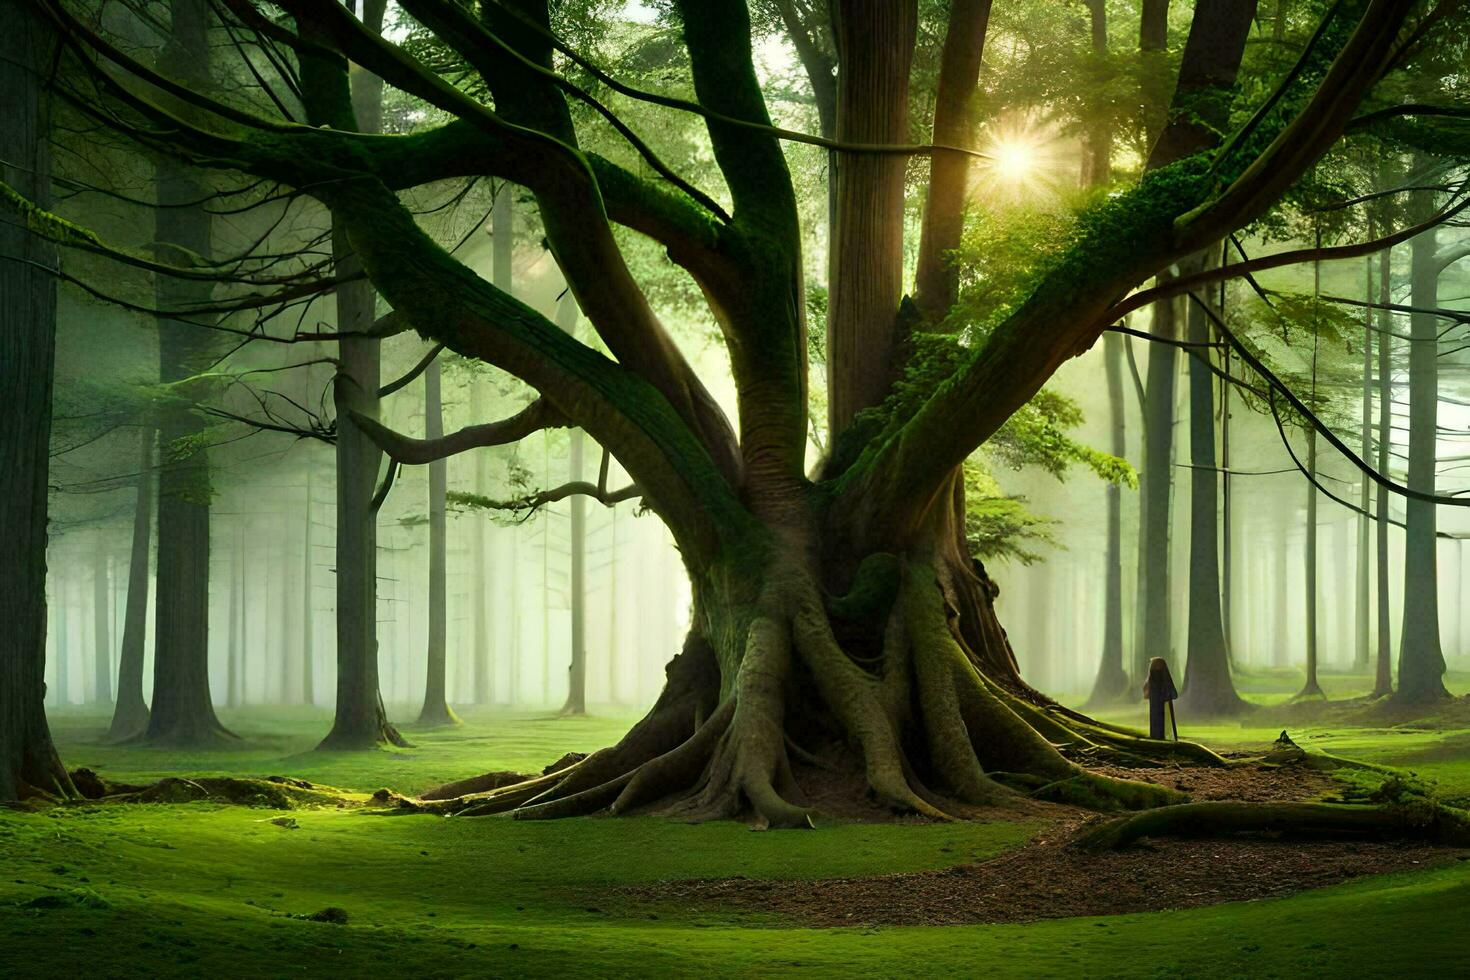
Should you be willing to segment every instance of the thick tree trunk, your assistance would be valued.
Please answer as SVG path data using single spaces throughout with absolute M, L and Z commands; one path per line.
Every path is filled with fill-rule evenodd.
M 903 292 L 903 223 L 906 159 L 898 155 L 837 153 L 835 176 L 835 225 L 832 232 L 827 352 L 829 427 L 834 436 L 848 427 L 859 410 L 880 404 L 891 385 L 899 301 Z M 916 0 L 840 0 L 833 4 L 833 27 L 839 55 L 837 139 L 857 143 L 902 143 L 908 138 L 909 78 L 917 24 Z
M 1449 697 L 1442 680 L 1446 667 L 1440 643 L 1437 563 L 1436 504 L 1408 498 L 1405 503 L 1406 526 L 1402 631 L 1399 652 L 1399 677 L 1397 697 L 1408 702 L 1425 702 Z M 1409 374 L 1409 457 L 1407 483 L 1412 490 L 1435 493 L 1438 389 L 1438 321 L 1431 313 L 1415 313 L 1410 315 Z M 1431 230 L 1411 242 L 1411 306 L 1428 311 L 1438 306 L 1437 232 Z M 1425 193 L 1413 210 L 1420 221 L 1433 212 L 1432 195 Z
M 144 659 L 147 618 L 152 527 L 155 431 L 150 424 L 140 428 L 139 472 L 136 492 L 123 631 L 120 650 L 117 699 L 108 735 L 111 740 L 131 739 L 147 729 L 149 710 L 143 694 Z
M 153 699 L 146 740 L 155 744 L 208 745 L 233 737 L 218 722 L 210 695 L 208 653 L 211 477 L 207 450 L 199 444 L 206 425 L 187 402 L 170 402 L 159 410 L 161 461 L 158 495 L 158 538 Z M 190 206 L 208 193 L 192 171 L 172 157 L 161 157 L 156 166 L 157 197 L 156 238 L 206 258 L 211 254 L 211 218 L 200 206 Z M 176 0 L 172 3 L 170 35 L 162 56 L 182 80 L 198 86 L 209 85 L 209 7 L 201 0 Z M 163 384 L 189 378 L 208 366 L 213 348 L 211 332 L 192 323 L 163 318 L 159 320 L 159 377 Z M 184 309 L 210 300 L 209 284 L 160 276 L 156 286 L 160 310 Z
M 92 700 L 96 703 L 109 705 L 113 704 L 112 683 L 112 648 L 111 625 L 112 601 L 111 572 L 104 542 L 100 534 L 94 555 L 93 580 L 94 662 Z
M 1210 327 L 1205 312 L 1192 302 L 1187 312 L 1187 340 L 1200 346 L 1193 348 L 1189 359 L 1190 511 L 1190 533 L 1187 664 L 1179 707 L 1194 717 L 1217 717 L 1237 714 L 1250 708 L 1235 691 L 1230 670 L 1230 659 L 1222 617 L 1218 541 L 1218 475 L 1216 469 L 1214 412 L 1214 376 L 1209 364 Z
M 428 493 L 429 541 L 427 672 L 424 701 L 418 720 L 419 725 L 429 727 L 458 724 L 459 720 L 447 703 L 446 529 L 445 524 L 446 463 L 443 458 L 429 463 Z M 425 439 L 435 439 L 443 437 L 440 363 L 436 357 L 425 370 Z
M 67 797 L 74 791 L 53 745 L 45 715 L 47 483 L 56 320 L 55 250 L 14 221 L 0 222 L 0 269 L 0 394 L 9 415 L 0 430 L 0 531 L 7 545 L 0 549 L 0 733 L 0 803 L 39 793 Z M 52 68 L 56 39 L 26 2 L 0 1 L 5 27 L 0 44 L 0 180 L 43 208 L 50 206 L 50 115 L 46 80 Z
M 957 548 L 952 508 L 939 508 L 909 552 L 872 554 L 843 576 L 850 586 L 839 595 L 814 561 L 814 526 L 771 524 L 737 558 L 691 569 L 695 600 L 692 631 L 682 654 L 669 665 L 667 686 L 655 707 L 623 740 L 568 769 L 449 804 L 468 816 L 515 810 L 521 818 L 547 818 L 607 810 L 618 814 L 650 808 L 692 819 L 746 817 L 759 826 L 806 826 L 813 812 L 803 782 L 847 777 L 887 808 L 937 817 L 967 815 L 973 807 L 1018 798 L 1017 793 L 1105 808 L 1155 806 L 1180 797 L 1158 787 L 1089 774 L 1055 746 L 1081 757 L 1132 759 L 1176 753 L 1219 764 L 1219 759 L 1187 743 L 1158 743 L 1092 722 L 1053 704 L 1020 682 L 1006 637 L 993 616 L 994 587 Z
M 1131 685 L 1124 663 L 1122 592 L 1123 561 L 1122 554 L 1122 487 L 1115 482 L 1106 486 L 1107 515 L 1105 557 L 1105 601 L 1102 653 L 1089 704 L 1103 705 L 1123 700 L 1129 692 Z M 1111 452 L 1120 459 L 1126 456 L 1125 404 L 1122 371 L 1122 337 L 1114 332 L 1103 337 L 1106 376 L 1111 418 Z

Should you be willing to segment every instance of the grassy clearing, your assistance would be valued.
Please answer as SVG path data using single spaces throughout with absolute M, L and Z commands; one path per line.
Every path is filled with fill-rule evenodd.
M 552 822 L 367 815 L 334 809 L 295 812 L 297 830 L 274 825 L 272 811 L 189 803 L 176 806 L 83 806 L 38 815 L 0 811 L 0 975 L 223 976 L 268 977 L 415 973 L 424 976 L 505 975 L 910 975 L 917 969 L 1004 977 L 1068 974 L 1095 976 L 1370 975 L 1450 973 L 1463 963 L 1462 915 L 1470 896 L 1470 861 L 1424 872 L 1380 877 L 1279 900 L 1173 912 L 999 926 L 857 929 L 793 929 L 769 916 L 671 907 L 638 916 L 621 911 L 618 886 L 694 877 L 836 877 L 938 868 L 987 857 L 1025 841 L 1036 828 L 1022 823 L 903 826 L 839 825 L 808 833 L 752 833 L 736 824 L 685 825 L 653 819 L 586 819 Z M 246 738 L 239 751 L 183 754 L 97 745 L 105 718 L 79 708 L 55 716 L 55 730 L 69 765 L 91 765 L 112 779 L 141 780 L 172 773 L 296 776 L 365 792 L 384 786 L 410 792 L 487 769 L 535 770 L 569 750 L 589 750 L 618 736 L 632 719 L 619 715 L 564 720 L 526 714 L 470 713 L 463 728 L 411 734 L 415 749 L 350 755 L 310 753 L 326 724 L 321 711 L 227 713 L 226 722 Z M 1304 745 L 1410 767 L 1470 794 L 1469 731 L 1304 730 L 1292 733 Z M 1182 732 L 1224 747 L 1264 748 L 1279 729 L 1256 726 L 1191 727 Z M 329 906 L 347 910 L 346 926 L 296 919 Z
M 52 729 L 68 767 L 88 766 L 120 782 L 142 782 L 182 773 L 202 775 L 288 775 L 369 794 L 384 785 L 407 794 L 416 794 L 449 781 L 493 769 L 535 773 L 569 751 L 588 752 L 616 741 L 638 717 L 625 711 L 562 719 L 544 712 L 501 712 L 456 708 L 466 723 L 462 727 L 419 730 L 407 725 L 401 730 L 414 747 L 371 753 L 333 753 L 313 751 L 331 725 L 331 712 L 321 708 L 251 708 L 220 711 L 222 722 L 243 739 L 238 749 L 185 751 L 107 745 L 103 741 L 109 719 L 105 712 L 89 707 L 69 707 L 49 712 Z

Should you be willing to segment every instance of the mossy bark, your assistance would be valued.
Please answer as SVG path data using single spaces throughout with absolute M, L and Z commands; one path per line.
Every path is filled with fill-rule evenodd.
M 822 807 L 812 802 L 813 778 L 850 770 L 872 798 L 890 809 L 944 819 L 969 815 L 975 807 L 1015 801 L 1022 794 L 1105 809 L 1127 809 L 1182 801 L 1182 797 L 1161 787 L 1089 773 L 1077 760 L 1087 757 L 1141 758 L 1164 748 L 1137 735 L 1105 728 L 1066 711 L 1025 685 L 993 609 L 994 585 L 958 548 L 952 511 L 942 510 L 908 552 L 854 556 L 818 546 L 819 524 L 808 520 L 772 522 L 740 553 L 690 570 L 695 596 L 693 624 L 685 650 L 670 666 L 668 687 L 654 708 L 620 743 L 558 773 L 476 794 L 456 807 L 468 815 L 513 811 L 524 819 L 651 809 L 689 819 L 743 818 L 760 827 L 808 827 Z M 813 492 L 789 513 L 820 513 L 819 497 Z

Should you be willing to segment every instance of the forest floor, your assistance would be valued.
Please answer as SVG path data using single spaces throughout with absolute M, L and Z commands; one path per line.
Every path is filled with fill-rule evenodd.
M 1455 974 L 1464 964 L 1464 909 L 1470 906 L 1470 862 L 1444 850 L 1375 843 L 1181 842 L 1107 855 L 1078 855 L 1059 844 L 1080 815 L 1058 808 L 1058 818 L 951 824 L 834 824 L 813 832 L 752 833 L 732 822 L 689 826 L 655 818 L 583 819 L 548 822 L 369 815 L 349 807 L 272 811 L 211 803 L 77 805 L 35 813 L 0 811 L 0 976 L 544 975 L 911 975 L 917 969 L 960 975 L 1210 976 Z M 468 710 L 463 728 L 408 733 L 414 749 L 348 755 L 310 752 L 325 725 L 326 713 L 304 709 L 249 709 L 222 714 L 242 739 L 239 750 L 184 753 L 99 745 L 106 718 L 93 709 L 53 711 L 53 727 L 69 767 L 87 766 L 118 782 L 144 782 L 168 775 L 285 775 L 339 787 L 357 798 L 385 786 L 409 794 L 491 768 L 534 772 L 569 750 L 586 751 L 615 739 L 634 719 L 617 711 L 576 719 Z M 1374 728 L 1285 724 L 1301 746 L 1414 770 L 1444 799 L 1470 804 L 1470 723 Z M 1267 710 L 1240 724 L 1198 726 L 1181 717 L 1181 733 L 1227 751 L 1263 752 L 1284 725 Z M 1322 785 L 1290 788 L 1332 794 L 1352 785 L 1324 778 Z M 1290 686 L 1294 678 L 1251 677 L 1246 686 Z M 343 909 L 346 923 L 307 918 L 328 909 Z M 1181 770 L 1158 778 L 1199 779 Z

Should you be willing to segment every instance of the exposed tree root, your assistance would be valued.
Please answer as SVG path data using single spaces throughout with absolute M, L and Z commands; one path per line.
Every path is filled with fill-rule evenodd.
M 832 601 L 803 566 L 783 566 L 759 582 L 759 594 L 721 619 L 700 614 L 682 653 L 669 664 L 667 686 L 655 706 L 619 743 L 559 769 L 511 782 L 512 774 L 492 773 L 440 787 L 416 801 L 388 799 L 392 812 L 423 811 L 470 816 L 509 813 L 520 819 L 547 819 L 596 813 L 655 812 L 686 820 L 744 819 L 757 827 L 812 827 L 816 811 L 800 781 L 816 778 L 831 804 L 833 787 L 865 782 L 869 799 L 892 812 L 943 820 L 967 816 L 976 806 L 1022 806 L 1026 798 L 1095 810 L 1182 814 L 1159 823 L 1109 823 L 1121 837 L 1197 827 L 1282 828 L 1300 815 L 1304 830 L 1332 825 L 1337 809 L 1224 810 L 1191 810 L 1180 790 L 1088 769 L 1088 763 L 1138 769 L 1168 765 L 1220 768 L 1235 765 L 1199 744 L 1148 739 L 1139 732 L 1091 719 L 1021 685 L 995 679 L 981 665 L 1010 655 L 975 656 L 960 628 L 941 562 L 932 559 L 873 562 L 846 594 Z M 1288 743 L 1262 761 L 1268 764 L 1338 765 Z M 1405 807 L 1349 807 L 1348 812 L 1382 811 L 1378 826 L 1414 827 Z M 834 629 L 833 602 L 850 618 Z M 862 639 L 853 623 L 866 623 L 878 631 Z
M 1218 801 L 1168 806 L 1108 820 L 1084 830 L 1075 841 L 1081 847 L 1094 850 L 1119 849 L 1145 837 L 1189 837 L 1271 833 L 1318 837 L 1348 836 L 1409 838 L 1455 846 L 1470 846 L 1470 816 L 1449 808 L 1430 804 L 1370 806 L 1326 803 L 1250 803 Z

